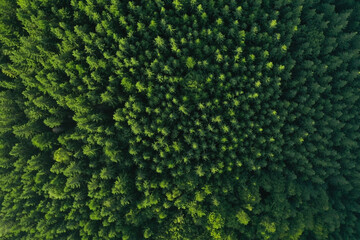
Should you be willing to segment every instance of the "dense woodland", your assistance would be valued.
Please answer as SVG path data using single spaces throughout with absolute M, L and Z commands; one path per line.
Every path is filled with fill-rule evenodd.
M 277 240 L 360 240 L 360 57 L 360 1 L 354 0 L 74 0 L 0 0 L 0 240 L 64 239 L 99 240 L 216 240 Z

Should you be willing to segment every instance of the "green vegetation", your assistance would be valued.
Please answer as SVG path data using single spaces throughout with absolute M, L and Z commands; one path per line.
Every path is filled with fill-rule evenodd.
M 281 239 L 286 240 L 360 240 L 360 55 L 360 2 L 356 0 L 145 0 L 0 0 L 0 239 L 9 240 L 36 239 L 193 240 Z

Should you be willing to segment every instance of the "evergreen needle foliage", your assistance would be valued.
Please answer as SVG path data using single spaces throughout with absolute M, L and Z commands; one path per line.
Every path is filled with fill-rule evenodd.
M 277 240 L 360 240 L 360 57 L 360 1 L 354 0 L 75 0 L 0 0 L 0 240 L 47 239 L 90 240 L 216 240 L 262 239 Z

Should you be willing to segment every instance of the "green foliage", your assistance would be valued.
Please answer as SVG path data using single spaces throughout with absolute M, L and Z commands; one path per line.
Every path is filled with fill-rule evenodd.
M 248 225 L 248 224 L 250 220 L 249 216 L 247 214 L 244 210 L 239 211 L 236 215 L 236 216 L 239 222 L 240 223 L 244 225 Z
M 192 57 L 188 57 L 186 61 L 186 66 L 190 69 L 194 68 L 194 67 L 196 63 Z
M 0 239 L 111 239 L 138 240 L 285 239 L 295 240 L 310 239 L 360 239 L 360 168 L 358 163 L 360 154 L 360 109 L 359 52 L 360 2 L 355 0 L 295 0 L 291 1 L 249 0 L 174 0 L 170 1 L 70 0 L 0 0 Z

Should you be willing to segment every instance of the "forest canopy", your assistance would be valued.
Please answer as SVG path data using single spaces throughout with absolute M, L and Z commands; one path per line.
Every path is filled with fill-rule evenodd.
M 0 240 L 57 239 L 106 240 L 217 240 L 263 239 L 268 240 L 360 240 L 360 57 L 360 2 L 356 0 L 64 0 L 0 0 Z

